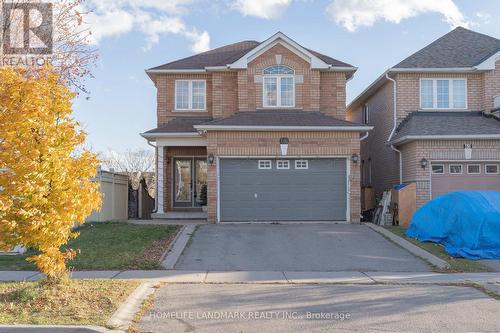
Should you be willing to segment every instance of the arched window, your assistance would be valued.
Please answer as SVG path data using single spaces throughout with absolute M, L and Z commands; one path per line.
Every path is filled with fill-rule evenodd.
M 286 66 L 280 65 L 275 65 L 264 69 L 263 74 L 266 75 L 283 75 L 287 74 L 292 75 L 294 74 L 294 70 Z
M 263 107 L 295 107 L 295 87 L 294 70 L 289 67 L 281 65 L 274 65 L 263 70 Z

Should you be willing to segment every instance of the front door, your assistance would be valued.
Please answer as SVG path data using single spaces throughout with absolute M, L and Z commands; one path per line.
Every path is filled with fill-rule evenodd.
M 179 208 L 187 208 L 200 207 L 202 203 L 202 198 L 201 193 L 203 186 L 206 186 L 207 182 L 207 166 L 206 159 L 202 158 L 174 158 L 174 167 L 173 206 Z

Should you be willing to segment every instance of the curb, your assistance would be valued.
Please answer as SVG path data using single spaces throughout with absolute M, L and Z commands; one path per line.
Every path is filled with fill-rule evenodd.
M 172 243 L 171 247 L 168 249 L 164 255 L 164 257 L 161 261 L 161 266 L 169 270 L 174 269 L 174 267 L 185 248 L 191 236 L 194 232 L 196 227 L 195 225 L 185 225 L 182 229 L 178 234 L 175 239 Z
M 181 234 L 184 230 L 186 227 L 184 224 L 177 233 L 174 238 L 169 245 L 160 258 L 160 263 L 163 263 L 169 252 L 170 252 L 174 245 L 177 241 Z
M 84 333 L 96 332 L 101 333 L 125 333 L 124 331 L 118 330 L 114 330 L 99 326 L 85 326 L 79 325 L 75 326 L 69 325 L 0 325 L 0 332 L 5 333 L 12 333 L 24 333 L 28 331 L 36 332 L 59 333 L 77 332 Z
M 445 261 L 406 240 L 395 234 L 377 225 L 370 223 L 366 223 L 364 224 L 374 231 L 383 235 L 412 254 L 423 259 L 427 261 L 434 266 L 440 269 L 449 269 L 450 265 Z
M 109 327 L 116 328 L 124 331 L 128 330 L 128 329 L 134 318 L 136 314 L 140 309 L 144 301 L 156 290 L 151 282 L 146 282 L 138 286 L 119 307 L 108 321 L 106 325 Z

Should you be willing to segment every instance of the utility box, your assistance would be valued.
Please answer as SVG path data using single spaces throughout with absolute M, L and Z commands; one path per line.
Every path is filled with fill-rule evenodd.
M 394 215 L 395 223 L 405 228 L 409 226 L 411 219 L 413 215 L 416 210 L 416 183 L 411 183 L 409 184 L 399 185 L 394 187 L 391 192 L 392 202 L 392 206 L 395 214 Z

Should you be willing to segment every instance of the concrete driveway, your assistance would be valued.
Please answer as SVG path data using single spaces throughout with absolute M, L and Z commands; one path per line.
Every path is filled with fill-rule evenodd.
M 305 224 L 279 224 L 201 225 L 175 266 L 179 270 L 242 271 L 365 271 L 406 272 L 430 271 L 430 266 L 425 262 L 417 258 L 364 225 L 303 223 Z
M 154 307 L 141 319 L 140 324 L 140 332 L 243 332 L 247 333 L 260 332 L 411 332 L 500 332 L 500 303 L 477 290 L 469 287 L 428 285 L 423 286 L 351 285 L 216 285 L 199 284 L 195 285 L 168 285 L 159 289 L 155 296 Z

